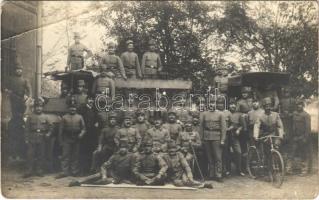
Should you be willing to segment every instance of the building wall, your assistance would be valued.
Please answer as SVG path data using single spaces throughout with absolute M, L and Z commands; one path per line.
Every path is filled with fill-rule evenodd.
M 8 2 L 8 1 L 2 4 L 1 23 L 1 82 L 4 83 L 9 76 L 13 74 L 15 60 L 17 56 L 24 68 L 24 72 L 23 76 L 28 79 L 31 85 L 32 89 L 32 93 L 35 94 L 36 82 L 36 38 L 37 34 L 36 30 L 37 24 L 37 6 L 38 2 L 28 1 L 14 1 Z M 5 97 L 3 97 L 2 110 L 4 113 L 7 108 L 3 108 L 7 103 Z

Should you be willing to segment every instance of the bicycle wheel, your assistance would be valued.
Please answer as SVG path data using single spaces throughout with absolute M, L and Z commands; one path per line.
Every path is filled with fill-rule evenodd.
M 259 154 L 256 147 L 254 146 L 250 146 L 248 149 L 247 166 L 247 170 L 251 178 L 256 179 L 258 175 L 261 168 L 261 162 Z
M 284 179 L 285 171 L 283 159 L 280 153 L 276 150 L 272 150 L 271 153 L 271 166 L 270 171 L 271 169 L 272 182 L 273 186 L 277 187 L 277 188 L 281 187 L 282 184 Z

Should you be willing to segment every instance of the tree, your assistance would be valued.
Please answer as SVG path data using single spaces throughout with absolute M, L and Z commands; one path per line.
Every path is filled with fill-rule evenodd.
M 241 59 L 241 63 L 256 68 L 260 71 L 287 72 L 291 73 L 292 77 L 292 83 L 294 95 L 304 95 L 307 97 L 318 94 L 317 88 L 318 76 L 318 65 L 317 61 L 318 49 L 317 7 L 315 2 L 257 2 L 259 4 L 238 2 L 225 3 L 224 15 L 219 21 L 217 26 L 220 37 L 226 51 L 232 50 L 236 47 L 239 47 L 239 52 Z
M 105 10 L 96 17 L 96 23 L 103 25 L 108 31 L 106 36 L 116 38 L 118 42 L 118 53 L 125 51 L 125 40 L 132 39 L 135 45 L 135 50 L 141 59 L 143 53 L 147 50 L 147 44 L 149 39 L 153 39 L 157 42 L 157 46 L 164 66 L 164 70 L 174 78 L 184 78 L 193 80 L 196 85 L 200 73 L 210 68 L 208 60 L 204 53 L 205 42 L 210 35 L 214 19 L 208 14 L 210 10 L 208 5 L 204 3 L 191 1 L 181 2 L 172 2 L 166 1 L 162 2 L 154 1 L 143 1 L 139 2 L 114 2 Z M 210 73 L 202 73 L 208 77 Z

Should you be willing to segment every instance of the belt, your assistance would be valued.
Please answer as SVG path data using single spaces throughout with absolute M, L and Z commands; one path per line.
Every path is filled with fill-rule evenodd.
M 150 66 L 146 66 L 144 67 L 149 68 L 155 69 L 158 68 L 152 65 Z
M 130 69 L 134 69 L 136 67 L 132 66 L 124 66 L 124 68 Z
M 74 57 L 83 58 L 83 56 L 79 56 L 73 55 L 70 57 Z
M 205 128 L 205 130 L 214 131 L 220 131 L 221 129 L 220 128 L 216 129 L 212 128 L 213 129 L 209 128 Z

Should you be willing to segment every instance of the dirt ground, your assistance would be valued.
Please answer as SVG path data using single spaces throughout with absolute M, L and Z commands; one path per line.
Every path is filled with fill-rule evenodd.
M 225 179 L 223 183 L 212 182 L 215 189 L 181 190 L 155 189 L 109 188 L 89 187 L 67 187 L 68 183 L 76 178 L 69 177 L 56 180 L 53 174 L 43 177 L 34 177 L 26 179 L 21 178 L 22 173 L 16 170 L 10 169 L 2 169 L 2 195 L 7 198 L 136 198 L 140 199 L 159 198 L 166 198 L 170 199 L 175 198 L 191 199 L 200 198 L 230 198 L 253 199 L 260 198 L 267 199 L 272 198 L 305 199 L 303 198 L 312 199 L 319 196 L 319 179 L 318 173 L 312 174 L 305 177 L 295 176 L 287 176 L 283 186 L 279 189 L 272 187 L 270 183 L 260 180 L 253 180 L 248 177 L 232 177 Z

